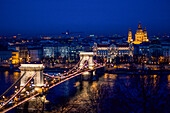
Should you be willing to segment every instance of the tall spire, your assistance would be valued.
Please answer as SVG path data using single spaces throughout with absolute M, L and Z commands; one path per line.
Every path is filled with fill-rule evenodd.
M 141 29 L 141 22 L 139 20 L 139 24 L 138 29 Z
M 128 37 L 128 42 L 127 40 L 128 43 L 132 42 L 132 35 L 131 28 L 129 28 Z
M 144 31 L 146 31 L 146 26 L 145 29 Z

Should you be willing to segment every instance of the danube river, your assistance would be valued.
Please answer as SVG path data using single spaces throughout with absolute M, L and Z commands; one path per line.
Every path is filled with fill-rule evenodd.
M 95 113 L 100 112 L 168 112 L 170 103 L 169 101 L 170 81 L 170 75 L 162 75 L 164 74 L 156 75 L 135 75 L 117 74 L 113 74 L 105 73 L 101 75 L 94 75 L 94 80 L 80 79 L 84 76 L 89 76 L 87 75 L 82 75 L 82 77 L 77 77 L 67 81 L 49 90 L 45 99 L 49 101 L 45 106 L 43 112 L 51 113 L 58 112 L 80 112 L 82 113 L 87 112 L 91 112 Z M 13 83 L 19 78 L 21 72 L 0 71 L 0 95 Z M 24 112 L 24 110 L 20 107 L 10 111 L 11 112 Z M 27 112 L 33 112 L 28 109 Z

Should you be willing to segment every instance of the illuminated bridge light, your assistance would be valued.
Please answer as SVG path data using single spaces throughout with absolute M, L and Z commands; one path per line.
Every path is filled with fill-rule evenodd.
M 86 66 L 86 68 L 89 67 L 89 65 L 85 65 L 89 62 L 85 61 L 87 62 L 83 64 L 82 67 L 78 67 L 80 66 L 78 65 L 70 70 L 73 70 L 66 73 L 67 72 L 65 71 L 64 71 L 65 73 L 63 74 L 58 73 L 59 76 L 57 76 L 52 80 L 53 79 L 48 80 L 45 78 L 43 79 L 48 81 L 45 82 L 45 84 L 44 83 L 42 88 L 44 92 L 44 90 L 44 88 L 46 92 L 48 89 L 52 89 L 51 88 L 64 82 L 75 77 L 84 73 L 89 73 L 89 71 L 92 71 L 94 69 L 98 69 L 98 68 L 103 67 L 103 66 L 99 64 L 99 66 L 97 67 L 93 65 L 93 67 L 92 65 L 93 69 L 89 69 L 85 69 Z M 37 93 L 33 95 L 32 94 L 34 94 L 32 93 L 37 91 L 33 89 L 31 92 L 27 91 L 23 91 L 22 93 L 14 95 L 14 96 L 18 97 L 20 94 L 20 96 L 24 96 L 23 98 L 25 99 L 19 103 L 22 103 L 29 100 L 37 95 L 41 94 L 39 93 Z M 36 74 L 36 72 L 29 80 L 26 85 L 29 83 L 31 83 L 31 86 L 28 87 L 35 86 L 33 83 L 33 81 L 31 81 L 32 79 Z M 55 84 L 51 84 L 52 81 L 54 80 L 54 81 L 57 79 L 54 79 L 59 77 L 61 77 Z M 54 76 L 54 75 L 51 76 L 51 75 L 44 73 L 43 74 L 43 75 L 47 75 L 49 76 L 48 78 Z M 16 107 L 17 106 L 12 106 L 12 108 Z M 32 96 L 30 97 L 29 98 L 30 93 Z M 9 102 L 12 100 L 7 101 Z M 23 89 L 25 87 L 24 85 Z M 19 93 L 19 92 L 20 91 L 16 92 Z M 55 75 L 57 75 L 56 73 Z M 70 73 L 71 72 L 73 73 Z M 45 89 L 44 87 L 45 86 Z M 25 94 L 27 95 L 24 95 Z

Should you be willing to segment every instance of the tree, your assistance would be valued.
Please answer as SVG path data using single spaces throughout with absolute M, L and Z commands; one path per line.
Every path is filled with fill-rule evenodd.
M 144 113 L 161 112 L 165 113 L 168 112 L 170 103 L 169 101 L 170 99 L 168 92 L 167 82 L 167 76 L 165 75 L 157 76 L 159 75 L 130 75 L 126 76 L 125 75 L 126 79 L 122 78 L 121 74 L 120 76 L 117 76 L 113 86 L 109 83 L 106 83 L 98 84 L 94 82 L 90 87 L 89 85 L 86 89 L 85 88 L 83 93 L 77 96 L 73 99 L 69 100 L 64 104 L 60 104 L 59 111 L 57 112 L 78 112 L 85 113 L 89 112 L 96 113 L 106 113 L 110 112 L 121 113 L 131 112 Z M 58 100 L 53 100 L 56 101 Z

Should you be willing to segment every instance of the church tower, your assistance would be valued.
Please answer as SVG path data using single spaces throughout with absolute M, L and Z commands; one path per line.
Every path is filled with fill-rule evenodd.
M 140 44 L 144 42 L 148 41 L 147 36 L 146 26 L 144 32 L 141 26 L 141 24 L 139 21 L 139 25 L 137 30 L 136 31 L 135 38 L 134 42 L 132 38 L 132 33 L 130 28 L 129 27 L 128 40 L 127 42 L 129 43 L 133 42 L 132 43 L 136 44 Z
M 141 23 L 139 21 L 139 25 L 135 35 L 135 42 L 133 43 L 138 44 L 139 44 L 143 42 L 144 35 L 143 30 L 141 27 Z
M 147 33 L 146 28 L 145 26 L 144 35 L 143 41 L 148 41 L 147 37 Z
M 132 40 L 133 42 L 132 35 L 131 28 L 129 28 L 128 38 L 128 42 L 129 44 Z

